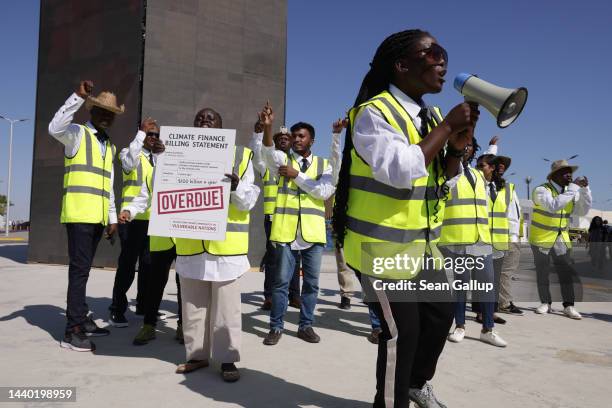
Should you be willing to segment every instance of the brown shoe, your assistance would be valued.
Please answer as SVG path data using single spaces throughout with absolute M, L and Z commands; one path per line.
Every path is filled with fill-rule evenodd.
M 289 306 L 292 307 L 299 309 L 301 309 L 301 299 L 298 297 L 291 297 L 289 301 Z
M 264 345 L 276 345 L 279 341 L 282 335 L 282 331 L 271 330 L 270 331 L 264 339 L 263 342 Z
M 266 298 L 263 303 L 261 307 L 261 310 L 267 311 L 271 310 L 272 305 L 272 301 L 271 298 Z
M 239 371 L 236 366 L 232 363 L 223 363 L 221 366 L 221 375 L 224 381 L 227 382 L 237 382 L 240 377 L 240 375 Z
M 320 337 L 316 334 L 312 328 L 313 327 L 308 327 L 304 329 L 298 329 L 297 336 L 299 338 L 307 342 L 312 343 L 319 343 L 320 341 Z
M 382 329 L 380 328 L 375 328 L 374 330 L 373 328 L 369 336 L 366 338 L 373 344 L 378 344 L 379 342 L 379 336 L 382 331 Z
M 189 373 L 198 369 L 208 367 L 210 361 L 206 360 L 189 360 L 188 362 L 180 364 L 177 366 L 176 371 L 177 374 L 184 374 Z

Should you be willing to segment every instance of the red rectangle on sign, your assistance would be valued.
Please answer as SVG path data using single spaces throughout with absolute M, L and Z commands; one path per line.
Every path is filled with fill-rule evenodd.
M 223 189 L 220 185 L 213 187 L 209 187 L 180 190 L 164 191 L 158 192 L 158 214 L 164 214 L 190 212 L 216 210 L 223 209 Z

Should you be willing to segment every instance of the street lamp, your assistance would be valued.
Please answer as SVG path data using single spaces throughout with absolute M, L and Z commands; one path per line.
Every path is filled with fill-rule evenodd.
M 530 183 L 532 182 L 532 178 L 531 176 L 527 176 L 525 179 L 525 181 L 527 185 L 527 198 L 529 201 L 530 197 Z
M 0 115 L 0 119 L 7 120 L 10 124 L 9 149 L 8 171 L 7 194 L 6 212 L 5 227 L 5 236 L 8 237 L 9 235 L 9 228 L 10 206 L 11 183 L 12 167 L 12 153 L 13 135 L 13 131 L 14 123 L 19 122 L 23 122 L 28 120 L 27 118 L 21 119 L 11 119 L 4 116 Z

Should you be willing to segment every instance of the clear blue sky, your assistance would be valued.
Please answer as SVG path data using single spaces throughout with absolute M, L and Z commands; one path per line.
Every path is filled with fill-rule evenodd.
M 462 99 L 452 87 L 452 80 L 458 72 L 471 72 L 505 87 L 526 86 L 529 90 L 529 99 L 524 112 L 517 122 L 507 129 L 497 129 L 491 116 L 483 111 L 476 134 L 481 144 L 486 144 L 492 135 L 501 136 L 500 153 L 512 156 L 513 162 L 508 173 L 517 172 L 510 179 L 518 184 L 520 196 L 526 197 L 525 176 L 531 175 L 537 183 L 543 181 L 550 165 L 541 158 L 557 159 L 579 154 L 572 162 L 580 166 L 578 173 L 590 177 L 596 208 L 612 210 L 612 180 L 611 176 L 612 130 L 609 125 L 612 63 L 612 3 L 600 0 L 570 1 L 518 1 L 506 2 L 441 0 L 437 2 L 320 0 L 307 1 L 289 0 L 287 84 L 287 124 L 302 120 L 312 123 L 317 128 L 316 154 L 328 155 L 331 122 L 350 107 L 377 46 L 388 34 L 408 28 L 420 28 L 430 31 L 448 51 L 450 61 L 446 87 L 441 94 L 429 96 L 427 102 L 440 106 L 445 113 Z M 0 34 L 3 62 L 0 66 L 0 115 L 34 118 L 38 29 L 38 0 L 23 0 L 4 5 L 0 18 Z M 18 218 L 28 218 L 33 130 L 32 122 L 16 126 L 14 153 L 13 214 Z M 8 124 L 0 121 L 0 180 L 6 180 L 8 140 Z M 6 182 L 2 182 L 0 191 L 6 192 Z

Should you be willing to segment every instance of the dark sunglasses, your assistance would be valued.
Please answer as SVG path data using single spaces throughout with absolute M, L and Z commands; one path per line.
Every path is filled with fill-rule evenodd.
M 154 138 L 159 138 L 160 134 L 156 132 L 148 132 L 147 131 L 146 136 L 156 137 Z
M 417 51 L 418 58 L 422 59 L 426 59 L 428 63 L 433 64 L 439 63 L 442 59 L 448 65 L 448 54 L 446 50 L 441 46 L 433 42 L 430 47 Z

